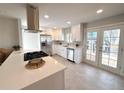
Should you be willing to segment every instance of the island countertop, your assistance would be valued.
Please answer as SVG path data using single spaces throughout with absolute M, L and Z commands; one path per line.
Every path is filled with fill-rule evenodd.
M 45 64 L 40 68 L 33 70 L 29 70 L 25 68 L 25 66 L 28 62 L 29 61 L 24 61 L 24 52 L 26 51 L 15 51 L 10 54 L 10 55 L 0 67 L 0 89 L 12 89 L 16 90 L 18 89 L 22 89 L 27 86 L 36 82 L 52 75 L 55 73 L 56 73 L 65 69 L 66 67 L 60 63 L 56 61 L 56 60 L 49 56 L 45 57 L 43 57 L 43 59 L 45 62 Z

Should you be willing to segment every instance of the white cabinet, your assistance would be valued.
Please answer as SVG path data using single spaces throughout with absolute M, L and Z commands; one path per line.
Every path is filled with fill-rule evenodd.
M 45 29 L 47 30 L 43 30 L 43 31 L 39 33 L 41 34 L 45 35 L 43 34 L 47 35 L 51 35 L 52 37 L 53 33 L 53 30 L 51 29 Z
M 65 58 L 66 58 L 67 54 L 66 47 L 63 47 L 61 44 L 59 51 L 60 50 L 59 54 L 61 54 L 59 55 Z
M 64 58 L 69 59 L 73 61 L 75 61 L 75 63 L 79 63 L 82 62 L 83 55 L 82 54 L 82 49 L 84 48 L 80 47 L 76 48 L 71 48 L 75 51 L 73 52 L 74 51 L 69 51 L 68 50 L 67 47 L 63 47 L 62 45 L 54 44 L 53 44 L 52 48 L 53 46 L 52 50 L 53 48 L 53 54 L 56 54 L 62 56 Z M 68 52 L 68 56 L 67 53 L 67 51 Z
M 81 25 L 79 23 L 78 25 L 72 26 L 71 29 L 71 37 L 72 41 L 81 41 L 81 34 L 82 36 L 81 31 Z
M 58 48 L 56 44 L 52 44 L 52 52 L 53 56 L 55 54 L 57 54 L 58 50 Z
M 54 30 L 53 31 L 52 36 L 53 40 L 63 40 L 62 35 L 62 29 L 56 29 Z
M 65 58 L 66 58 L 67 54 L 66 47 L 64 47 L 61 45 L 54 44 L 52 45 L 52 49 L 53 53 L 52 51 L 53 54 L 57 54 Z
M 66 52 L 66 47 L 61 46 L 63 45 L 58 45 L 57 48 L 57 54 L 65 58 L 66 58 L 67 52 L 66 54 L 67 50 Z
M 82 48 L 76 48 L 74 54 L 74 59 L 75 63 L 78 63 L 82 62 L 83 55 L 82 54 Z

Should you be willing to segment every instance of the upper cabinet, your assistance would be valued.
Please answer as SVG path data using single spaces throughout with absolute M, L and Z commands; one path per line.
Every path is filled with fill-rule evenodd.
M 72 41 L 82 41 L 82 34 L 83 36 L 81 28 L 81 24 L 77 24 L 79 25 L 75 25 L 71 27 L 71 37 Z
M 52 29 L 47 29 L 42 32 L 41 33 L 41 34 L 50 35 L 52 36 L 52 40 L 63 40 L 62 29 L 54 29 L 50 28 Z
M 64 41 L 68 43 L 71 42 L 71 28 L 70 27 L 68 28 L 63 28 L 62 31 L 62 36 Z
M 51 35 L 52 37 L 53 30 L 51 29 L 47 29 L 44 31 L 40 33 L 42 34 Z
M 52 32 L 52 36 L 53 40 L 63 40 L 62 29 L 54 29 Z
M 82 24 L 78 24 L 71 27 L 65 28 L 52 29 L 48 29 L 45 31 L 41 33 L 43 33 L 49 35 L 53 36 L 52 37 L 52 40 L 62 40 L 63 42 L 63 40 L 68 43 L 70 43 L 76 41 L 82 42 L 83 40 L 84 31 L 85 27 L 85 24 L 81 23 Z

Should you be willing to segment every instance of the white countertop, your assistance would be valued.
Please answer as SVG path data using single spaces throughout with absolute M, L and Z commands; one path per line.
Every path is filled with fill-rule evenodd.
M 26 65 L 28 61 L 24 61 L 24 52 L 26 51 L 15 51 L 11 53 L 11 54 L 2 65 L 1 67 L 0 65 L 0 89 L 13 89 L 18 90 L 16 89 L 21 89 L 40 80 L 45 78 L 57 72 L 64 70 L 66 67 L 60 63 L 56 61 L 56 60 L 49 56 L 48 57 L 44 57 L 43 60 L 47 61 L 46 62 L 41 68 L 33 70 L 29 70 L 25 68 L 25 63 Z
M 70 45 L 66 46 L 66 45 L 54 44 L 60 46 L 67 48 L 78 49 L 82 49 L 83 47 L 84 46 L 80 45 L 77 47 L 74 45 Z
M 78 46 L 78 47 L 72 45 L 71 47 L 71 45 L 66 48 L 78 49 L 84 48 L 82 46 Z

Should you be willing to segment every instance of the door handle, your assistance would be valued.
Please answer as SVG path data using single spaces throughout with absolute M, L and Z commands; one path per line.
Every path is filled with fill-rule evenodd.
M 102 50 L 99 50 L 99 52 L 102 52 Z
M 99 52 L 102 52 L 102 47 L 99 47 Z
M 102 49 L 104 47 L 99 47 L 99 49 Z

